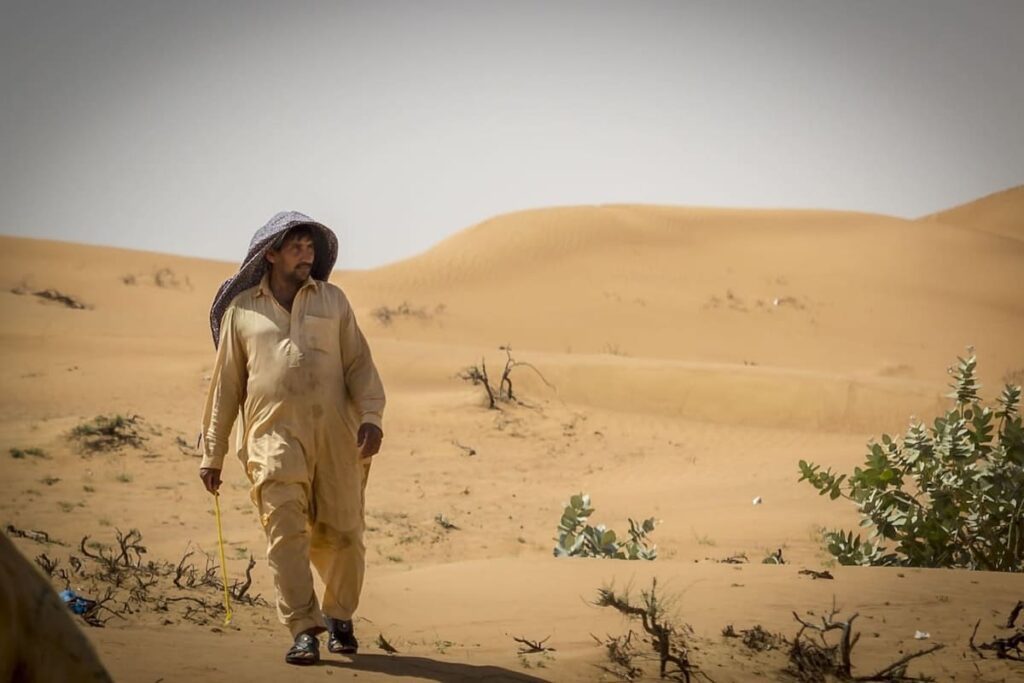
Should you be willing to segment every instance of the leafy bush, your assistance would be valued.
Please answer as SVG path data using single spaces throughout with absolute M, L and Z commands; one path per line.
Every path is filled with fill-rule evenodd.
M 864 468 L 856 467 L 852 475 L 839 475 L 808 462 L 800 460 L 801 481 L 806 480 L 823 495 L 851 500 L 859 506 L 863 527 L 871 527 L 871 535 L 865 540 L 851 531 L 833 530 L 825 534 L 828 550 L 842 564 L 964 568 L 1016 572 L 1024 571 L 1024 430 L 1018 411 L 1022 387 L 1007 384 L 998 398 L 997 411 L 981 405 L 975 373 L 977 362 L 973 347 L 968 347 L 968 358 L 958 358 L 959 363 L 947 370 L 954 378 L 949 396 L 955 405 L 929 428 L 913 420 L 901 441 L 883 433 L 880 444 L 871 440 Z
M 639 559 L 654 560 L 657 555 L 656 545 L 648 545 L 648 534 L 654 530 L 656 523 L 653 517 L 639 523 L 629 518 L 629 539 L 619 538 L 615 531 L 608 529 L 603 525 L 591 526 L 586 523 L 594 511 L 589 495 L 580 493 L 572 496 L 565 508 L 558 529 L 557 544 L 554 548 L 554 556 L 559 557 L 593 557 L 635 560 Z

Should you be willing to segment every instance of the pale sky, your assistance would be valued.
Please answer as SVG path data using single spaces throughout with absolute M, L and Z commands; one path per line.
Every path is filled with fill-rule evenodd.
M 414 255 L 459 230 L 497 214 L 531 207 L 626 202 L 705 206 L 829 208 L 918 216 L 1024 182 L 1024 3 L 1020 0 L 917 0 L 636 2 L 480 1 L 257 2 L 199 1 L 2 0 L 0 27 L 0 233 L 93 243 L 239 261 L 254 231 L 279 209 L 301 210 L 335 229 L 341 240 L 340 268 L 368 268 Z

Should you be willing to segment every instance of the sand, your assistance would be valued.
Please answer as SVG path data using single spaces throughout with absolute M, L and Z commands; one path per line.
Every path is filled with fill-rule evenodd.
M 819 541 L 821 527 L 855 528 L 859 518 L 849 504 L 828 502 L 797 477 L 800 458 L 847 471 L 862 461 L 869 438 L 904 431 L 911 414 L 929 420 L 948 404 L 945 369 L 974 345 L 985 398 L 991 402 L 1004 381 L 1024 378 L 1023 191 L 1018 188 L 916 221 L 859 213 L 608 205 L 535 210 L 500 216 L 457 234 L 420 256 L 375 270 L 335 272 L 332 278 L 352 299 L 389 392 L 385 446 L 375 461 L 368 490 L 368 578 L 356 626 L 364 651 L 354 660 L 333 655 L 309 671 L 284 665 L 288 637 L 269 606 L 238 606 L 232 626 L 192 623 L 179 612 L 133 614 L 84 631 L 117 681 L 364 679 L 368 680 L 611 680 L 600 639 L 629 630 L 620 616 L 591 604 L 601 586 L 644 588 L 657 576 L 660 591 L 677 596 L 677 620 L 693 626 L 693 657 L 715 681 L 781 680 L 785 657 L 775 651 L 757 655 L 720 634 L 725 625 L 796 633 L 793 615 L 838 604 L 864 632 L 853 661 L 861 674 L 933 642 L 947 646 L 910 667 L 941 680 L 1011 680 L 1022 668 L 972 655 L 966 643 L 978 618 L 984 635 L 1024 594 L 1020 575 L 944 570 L 834 567 Z M 210 498 L 199 485 L 194 444 L 213 355 L 207 320 L 211 295 L 236 264 L 30 239 L 1 237 L 0 522 L 48 532 L 67 547 L 13 539 L 25 555 L 68 556 L 84 535 L 110 543 L 116 529 L 140 529 L 150 558 L 177 562 L 188 547 L 212 551 L 217 545 Z M 655 562 L 552 558 L 552 541 L 564 502 L 581 490 L 592 494 L 596 521 L 623 530 L 629 518 L 657 517 Z M 242 577 L 250 552 L 257 559 L 252 594 L 272 595 L 261 534 L 240 466 L 229 457 L 222 500 L 231 577 Z M 143 447 L 85 455 L 67 436 L 76 425 L 106 414 L 139 415 Z M 512 371 L 516 391 L 527 404 L 488 410 L 481 390 L 457 378 L 459 371 L 484 359 L 494 379 L 505 363 L 504 344 L 543 375 L 521 366 Z M 545 641 L 553 653 L 519 655 L 514 637 Z M 84 303 L 80 310 L 32 294 L 54 289 Z M 831 582 L 799 574 L 804 568 L 831 569 Z M 763 565 L 760 560 L 781 547 L 787 565 Z M 374 646 L 379 633 L 400 651 L 392 657 Z M 752 562 L 740 566 L 715 562 L 742 551 Z M 9 457 L 10 448 L 43 450 L 44 456 Z M 437 514 L 459 527 L 442 529 Z

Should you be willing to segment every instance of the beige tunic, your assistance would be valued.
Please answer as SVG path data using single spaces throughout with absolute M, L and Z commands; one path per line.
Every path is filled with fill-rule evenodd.
M 227 309 L 222 320 L 221 337 L 203 419 L 203 467 L 222 468 L 233 422 L 241 410 L 236 451 L 253 486 L 252 498 L 262 512 L 261 491 L 266 482 L 301 485 L 307 491 L 310 521 L 343 531 L 361 526 L 364 468 L 356 446 L 356 433 L 361 422 L 381 425 L 386 396 L 367 344 L 344 292 L 332 284 L 309 278 L 297 293 L 290 313 L 274 298 L 266 275 L 259 285 L 240 294 Z

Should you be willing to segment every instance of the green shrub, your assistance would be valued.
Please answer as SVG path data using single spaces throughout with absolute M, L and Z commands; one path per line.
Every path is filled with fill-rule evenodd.
M 581 493 L 573 496 L 565 507 L 559 524 L 554 553 L 555 557 L 592 557 L 635 560 L 639 559 L 654 560 L 657 555 L 656 545 L 648 544 L 648 534 L 654 530 L 656 523 L 653 517 L 639 523 L 629 518 L 629 539 L 619 538 L 615 531 L 608 529 L 603 525 L 591 526 L 586 523 L 593 511 L 589 495 Z
M 863 518 L 860 526 L 872 529 L 866 541 L 851 531 L 833 530 L 824 534 L 828 549 L 842 564 L 948 567 L 1017 572 L 1024 571 L 1024 430 L 1018 411 L 1022 387 L 1008 384 L 997 399 L 998 410 L 981 405 L 975 373 L 977 362 L 973 347 L 968 347 L 968 357 L 947 370 L 953 377 L 953 407 L 929 428 L 912 420 L 905 436 L 897 440 L 883 433 L 880 444 L 871 440 L 864 467 L 856 467 L 851 475 L 840 475 L 800 460 L 801 481 L 806 480 L 822 495 L 855 501 Z

